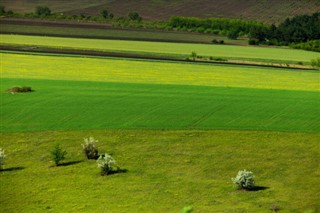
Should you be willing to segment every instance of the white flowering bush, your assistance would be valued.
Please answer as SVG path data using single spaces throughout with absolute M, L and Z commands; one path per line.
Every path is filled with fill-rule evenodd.
M 242 189 L 249 190 L 254 188 L 254 184 L 255 184 L 253 173 L 251 171 L 241 170 L 240 170 L 235 178 L 232 178 L 232 180 L 235 185 L 238 189 Z
M 104 154 L 99 157 L 97 161 L 98 166 L 101 170 L 101 175 L 107 175 L 114 171 L 115 171 L 115 167 L 118 171 L 118 168 L 116 164 L 116 162 L 113 158 L 113 157 L 108 154 Z
M 96 143 L 99 142 L 92 137 L 88 137 L 90 138 L 84 138 L 84 142 L 86 143 L 82 144 L 84 154 L 86 155 L 87 159 L 97 159 L 98 157 L 98 148 L 96 147 Z
M 0 170 L 3 169 L 5 162 L 6 154 L 5 156 L 4 151 L 1 147 L 0 149 Z

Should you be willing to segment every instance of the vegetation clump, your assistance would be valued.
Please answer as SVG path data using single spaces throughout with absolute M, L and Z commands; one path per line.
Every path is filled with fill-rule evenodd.
M 86 143 L 82 144 L 84 154 L 86 155 L 87 159 L 97 159 L 98 157 L 98 148 L 96 146 L 96 142 L 97 144 L 98 140 L 96 140 L 92 137 L 88 137 L 90 138 L 84 138 L 84 142 Z
M 119 168 L 116 163 L 116 162 L 112 156 L 108 154 L 104 154 L 99 157 L 97 161 L 98 166 L 101 170 L 101 174 L 102 176 L 111 174 L 113 172 L 119 170 Z
M 131 20 L 136 21 L 141 21 L 142 19 L 142 17 L 136 12 L 131 12 L 128 14 L 128 18 Z
M 212 41 L 213 44 L 224 44 L 224 40 L 220 40 L 214 39 Z
M 5 162 L 6 155 L 5 154 L 3 149 L 1 147 L 0 150 L 0 170 L 2 170 L 4 166 Z
M 51 15 L 51 10 L 46 6 L 39 6 L 35 8 L 35 15 L 39 17 L 46 17 Z
M 8 90 L 8 92 L 13 93 L 24 93 L 31 92 L 33 91 L 31 87 L 25 86 L 21 87 L 14 87 Z
M 60 163 L 60 161 L 64 160 L 65 159 L 65 155 L 68 153 L 60 147 L 60 144 L 56 144 L 52 151 L 51 150 L 52 159 L 57 167 Z
M 314 68 L 319 69 L 320 69 L 320 58 L 315 59 L 311 60 L 311 64 Z
M 251 171 L 241 170 L 240 170 L 235 178 L 232 178 L 232 180 L 235 185 L 238 189 L 250 190 L 254 188 L 255 184 L 253 173 Z

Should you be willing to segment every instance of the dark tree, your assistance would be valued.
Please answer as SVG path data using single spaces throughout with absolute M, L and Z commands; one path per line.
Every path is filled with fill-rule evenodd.
M 101 10 L 100 13 L 101 16 L 106 19 L 109 17 L 109 12 L 105 9 L 103 10 Z
M 141 21 L 142 19 L 142 17 L 136 12 L 130 12 L 128 15 L 129 19 L 132 20 L 137 21 Z
M 4 6 L 0 6 L 0 14 L 1 16 L 6 14 L 5 7 Z
M 52 15 L 51 14 L 51 10 L 46 6 L 38 6 L 37 8 L 36 6 L 35 13 L 36 15 L 40 17 L 44 17 Z

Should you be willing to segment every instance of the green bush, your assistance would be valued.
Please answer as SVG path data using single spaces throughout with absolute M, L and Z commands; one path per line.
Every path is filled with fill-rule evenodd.
M 130 12 L 128 15 L 129 19 L 135 21 L 141 21 L 142 19 L 142 17 L 136 12 Z
M 97 159 L 98 157 L 98 150 L 96 146 L 96 143 L 99 142 L 92 137 L 88 137 L 90 138 L 84 138 L 84 142 L 86 143 L 82 144 L 84 154 L 86 155 L 87 159 Z
M 235 185 L 238 189 L 242 189 L 249 190 L 254 188 L 255 184 L 253 173 L 249 171 L 243 170 L 244 171 L 239 171 L 236 177 L 237 178 L 232 178 L 232 180 Z
M 4 167 L 5 161 L 6 156 L 3 149 L 1 147 L 0 149 L 0 169 L 1 171 Z
M 22 86 L 24 87 L 14 87 L 10 89 L 8 89 L 8 92 L 15 93 L 22 93 L 31 92 L 33 91 L 31 87 L 27 86 Z
M 116 162 L 113 158 L 113 157 L 108 154 L 104 154 L 99 157 L 97 161 L 98 166 L 101 170 L 101 174 L 102 176 L 110 174 L 113 170 L 114 171 L 119 169 L 116 164 Z
M 315 59 L 311 60 L 311 64 L 314 68 L 319 69 L 320 69 L 320 58 Z
M 259 43 L 260 42 L 256 39 L 252 38 L 251 39 L 250 38 L 248 42 L 249 44 L 250 45 L 258 45 Z
M 60 144 L 56 144 L 52 151 L 51 150 L 52 159 L 54 162 L 56 166 L 58 166 L 60 162 L 61 161 L 65 159 L 65 155 L 68 153 L 60 147 Z
M 193 212 L 193 208 L 190 206 L 186 206 L 188 207 L 184 207 L 181 212 L 182 213 L 192 213 Z
M 35 14 L 40 17 L 46 17 L 51 15 L 51 10 L 46 6 L 39 6 L 35 8 Z

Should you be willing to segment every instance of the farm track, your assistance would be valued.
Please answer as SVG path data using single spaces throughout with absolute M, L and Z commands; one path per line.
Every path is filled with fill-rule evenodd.
M 219 64 L 228 65 L 247 66 L 258 67 L 283 68 L 297 70 L 315 70 L 311 68 L 293 67 L 289 67 L 291 66 L 286 67 L 275 65 L 256 64 L 252 63 L 227 62 L 219 61 L 211 61 L 197 60 L 195 61 L 178 58 L 171 57 L 158 55 L 140 55 L 136 53 L 132 54 L 132 53 L 113 52 L 101 51 L 88 50 L 84 50 L 53 48 L 38 47 L 30 46 L 20 46 L 0 45 L 0 50 L 6 51 L 10 51 L 29 54 L 35 53 L 46 54 L 54 54 L 80 56 L 104 57 L 111 57 L 124 58 L 135 59 L 156 60 L 165 61 L 182 62 L 187 63 L 210 64 Z

